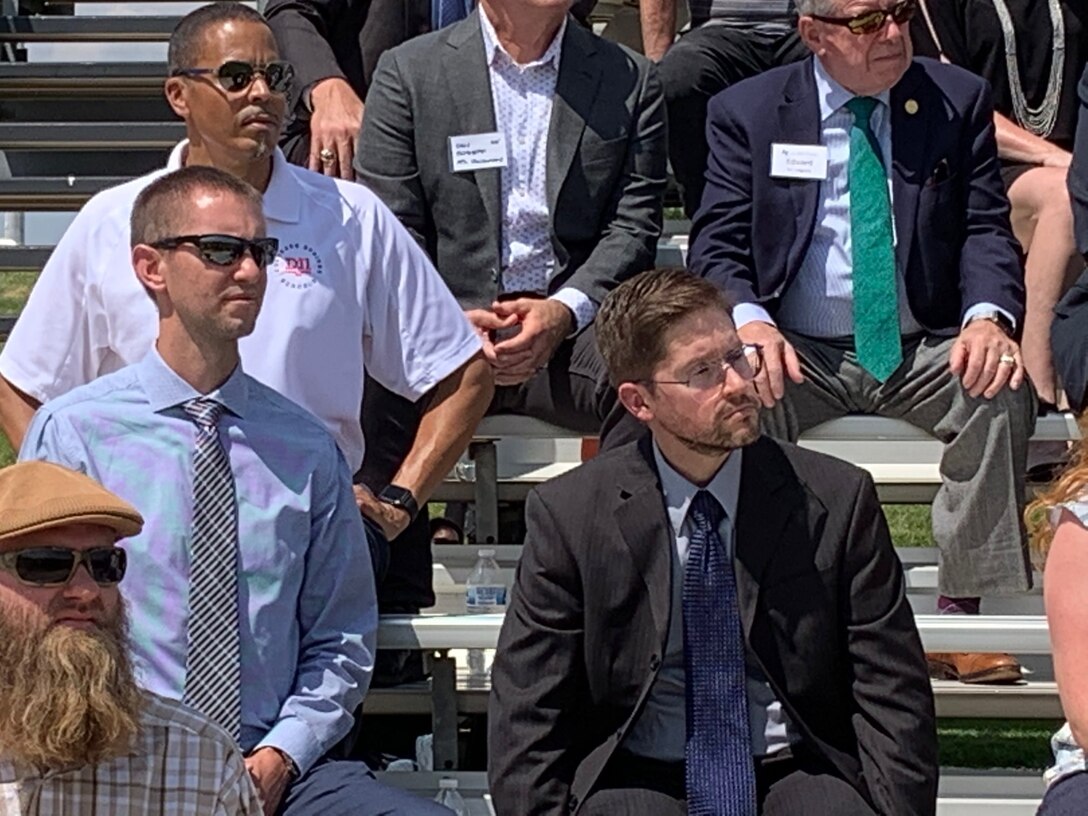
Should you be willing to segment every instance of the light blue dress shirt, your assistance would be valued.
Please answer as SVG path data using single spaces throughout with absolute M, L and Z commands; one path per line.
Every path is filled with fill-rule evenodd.
M 807 336 L 821 338 L 839 338 L 853 336 L 853 263 L 851 233 L 851 201 L 848 173 L 853 115 L 844 105 L 856 95 L 835 81 L 826 71 L 819 59 L 813 59 L 813 66 L 821 123 L 820 143 L 828 149 L 827 179 L 820 181 L 820 197 L 811 241 L 797 276 L 783 292 L 774 320 L 761 305 L 752 303 L 738 304 L 732 313 L 738 327 L 754 321 L 763 321 Z M 892 132 L 889 90 L 874 97 L 879 101 L 869 122 L 879 144 L 888 179 L 889 200 L 893 209 L 893 241 L 895 232 L 892 175 Z M 896 274 L 901 335 L 921 334 L 925 330 L 910 311 L 904 270 L 897 265 Z M 999 311 L 1014 322 L 1012 316 L 992 303 L 971 304 L 964 314 L 964 326 L 975 315 Z M 802 184 L 816 183 L 811 181 L 793 181 Z
M 679 473 L 669 464 L 655 444 L 654 453 L 668 515 L 676 544 L 672 559 L 670 622 L 664 658 L 657 678 L 647 698 L 642 712 L 624 739 L 623 748 L 637 755 L 673 762 L 685 760 L 686 733 L 686 677 L 684 655 L 682 605 L 682 584 L 687 561 L 691 522 L 688 518 L 688 509 L 699 488 Z M 788 716 L 767 680 L 749 654 L 746 685 L 751 742 L 754 756 L 762 756 L 776 753 L 797 740 Z M 732 452 L 722 467 L 705 488 L 720 502 L 726 514 L 718 530 L 728 558 L 732 560 L 743 451 L 738 449 Z
M 350 730 L 354 710 L 363 699 L 372 674 L 377 622 L 377 603 L 369 553 L 347 466 L 328 430 L 308 412 L 250 377 L 238 368 L 220 388 L 206 395 L 226 406 L 219 435 L 228 453 L 236 484 L 239 535 L 242 750 L 271 745 L 287 753 L 303 773 Z M 197 428 L 179 406 L 200 394 L 179 377 L 153 349 L 142 361 L 77 388 L 43 406 L 34 417 L 20 452 L 20 459 L 43 459 L 85 472 L 137 508 L 146 519 L 142 533 L 122 543 L 129 555 L 129 569 L 121 588 L 130 610 L 132 646 L 141 684 L 164 697 L 182 699 L 185 684 L 193 485 L 192 461 Z

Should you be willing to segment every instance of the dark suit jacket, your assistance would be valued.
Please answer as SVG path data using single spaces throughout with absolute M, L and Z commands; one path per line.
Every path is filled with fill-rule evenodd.
M 420 239 L 456 297 L 467 308 L 490 305 L 499 291 L 502 217 L 500 169 L 450 173 L 448 137 L 497 130 L 478 12 L 466 20 L 395 48 L 381 58 L 368 98 L 355 160 L 358 179 L 370 187 Z M 590 33 L 571 19 L 564 38 L 547 148 L 547 192 L 557 270 L 550 289 L 571 285 L 599 303 L 613 286 L 653 264 L 662 220 L 662 202 L 666 179 L 666 134 L 663 95 L 653 67 L 647 60 Z
M 1024 309 L 1023 275 L 1019 263 L 1019 245 L 1011 234 L 1008 202 L 999 173 L 990 96 L 986 82 L 962 69 L 919 57 L 891 92 L 893 164 L 893 202 L 897 239 L 896 253 L 913 315 L 929 331 L 945 333 L 960 326 L 965 309 L 979 302 L 990 302 L 1010 313 L 1020 326 Z M 819 144 L 820 118 L 811 58 L 738 83 L 710 100 L 707 130 L 710 149 L 703 200 L 693 222 L 689 263 L 692 271 L 719 284 L 735 302 L 759 302 L 773 317 L 780 295 L 798 274 L 815 229 L 821 182 L 769 177 L 772 143 Z M 905 109 L 908 99 L 917 103 L 915 115 Z
M 748 646 L 809 748 L 888 816 L 935 813 L 937 753 L 933 702 L 922 649 L 905 593 L 904 580 L 870 477 L 850 464 L 764 437 L 744 450 L 734 557 L 742 621 Z M 669 626 L 671 549 L 676 548 L 648 438 L 615 449 L 532 491 L 527 504 L 527 537 L 492 671 L 489 784 L 499 816 L 552 815 L 576 811 L 637 715 L 660 668 Z
M 289 120 L 281 138 L 281 144 L 290 161 L 306 166 L 309 150 L 309 110 L 303 102 L 303 94 L 318 80 L 331 77 L 340 77 L 346 80 L 361 100 L 366 97 L 380 54 L 412 37 L 430 30 L 430 0 L 268 0 L 265 15 L 276 37 L 282 57 L 292 63 L 296 71 L 295 81 L 288 95 Z

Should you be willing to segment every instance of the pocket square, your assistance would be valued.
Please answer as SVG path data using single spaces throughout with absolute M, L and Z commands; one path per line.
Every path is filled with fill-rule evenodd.
M 951 171 L 947 158 L 942 158 L 937 164 L 929 178 L 925 181 L 925 186 L 930 187 L 938 185 L 947 180 L 951 177 Z

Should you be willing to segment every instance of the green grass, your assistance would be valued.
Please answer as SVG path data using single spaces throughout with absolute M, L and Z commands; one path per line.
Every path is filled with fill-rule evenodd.
M 934 546 L 931 529 L 931 514 L 929 505 L 883 505 L 894 545 L 898 547 L 929 547 Z
M 38 272 L 28 271 L 17 271 L 8 273 L 0 274 L 0 314 L 11 315 L 20 312 L 37 277 Z
M 1048 743 L 1051 736 L 1061 725 L 1060 721 L 1026 720 L 945 719 L 939 721 L 938 733 L 939 737 L 940 763 L 942 767 L 977 768 L 1003 768 L 1043 770 L 1053 762 Z

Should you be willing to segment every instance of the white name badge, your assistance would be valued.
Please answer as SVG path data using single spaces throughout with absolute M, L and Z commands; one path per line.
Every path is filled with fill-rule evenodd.
M 498 132 L 454 136 L 449 137 L 450 165 L 451 172 L 462 172 L 507 167 L 506 141 L 503 134 Z
M 771 177 L 816 180 L 826 180 L 829 160 L 827 147 L 820 145 L 807 145 L 772 143 L 771 148 Z

